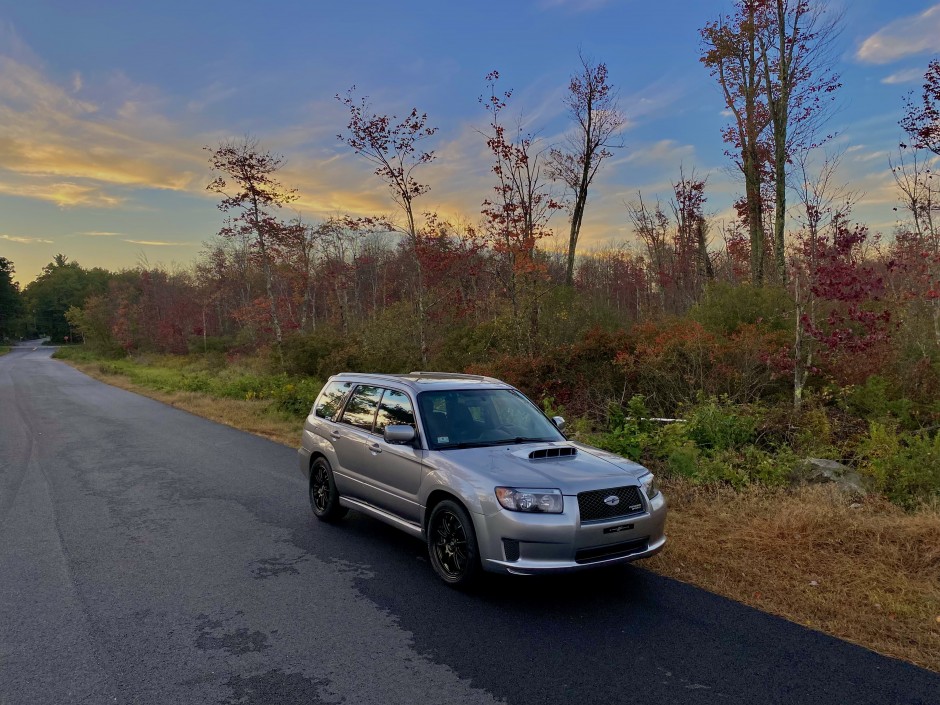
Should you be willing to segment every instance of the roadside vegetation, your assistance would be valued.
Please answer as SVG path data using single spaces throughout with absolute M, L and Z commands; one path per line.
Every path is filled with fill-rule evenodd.
M 627 333 L 590 328 L 573 344 L 536 361 L 507 356 L 470 365 L 472 371 L 492 373 L 517 384 L 552 413 L 566 416 L 573 437 L 642 462 L 659 474 L 670 502 L 669 550 L 643 565 L 653 570 L 888 654 L 940 671 L 940 460 L 935 437 L 912 420 L 936 417 L 935 399 L 897 399 L 896 386 L 875 375 L 859 385 L 823 385 L 795 412 L 785 384 L 766 369 L 762 393 L 748 401 L 732 401 L 729 394 L 694 381 L 678 396 L 679 353 L 657 327 L 656 343 L 662 359 L 647 354 L 628 363 L 636 378 L 624 373 L 624 351 L 636 350 Z M 325 377 L 341 369 L 407 371 L 409 367 L 357 362 L 365 330 L 345 343 L 331 334 L 288 338 L 280 356 L 270 350 L 254 355 L 215 352 L 174 355 L 140 352 L 115 358 L 85 345 L 63 347 L 55 354 L 96 377 L 221 422 L 295 447 L 303 420 Z M 811 483 L 800 462 L 809 457 L 838 458 L 860 476 L 863 490 Z M 741 355 L 739 346 L 725 346 L 716 335 L 694 366 L 706 375 L 705 357 L 720 365 L 721 354 Z M 700 339 L 704 331 L 694 317 L 665 323 L 665 330 L 686 326 Z M 622 404 L 606 395 L 623 389 L 643 390 Z M 650 420 L 667 411 L 682 420 L 667 422 Z M 674 342 L 688 354 L 689 334 Z M 682 399 L 674 406 L 652 406 L 664 399 Z
M 207 147 L 207 189 L 218 195 L 222 227 L 189 268 L 146 267 L 118 272 L 88 269 L 60 254 L 22 292 L 12 280 L 13 264 L 0 257 L 0 338 L 43 333 L 56 342 L 84 342 L 57 353 L 90 374 L 226 423 L 295 445 L 302 420 L 323 380 L 338 371 L 403 372 L 419 369 L 483 373 L 506 380 L 567 421 L 572 436 L 645 463 L 664 479 L 672 506 L 669 549 L 647 564 L 652 569 L 940 672 L 940 185 L 934 177 L 940 153 L 940 61 L 927 65 L 922 92 L 898 99 L 898 121 L 906 136 L 885 168 L 897 184 L 897 226 L 892 233 L 875 233 L 852 217 L 856 191 L 838 182 L 839 156 L 826 150 L 824 122 L 840 84 L 828 59 L 840 28 L 823 4 L 733 2 L 730 13 L 702 28 L 702 63 L 718 85 L 731 121 L 721 135 L 744 189 L 729 220 L 718 221 L 708 210 L 708 178 L 678 165 L 672 187 L 662 194 L 637 193 L 622 216 L 631 234 L 621 240 L 622 223 L 608 223 L 607 245 L 588 251 L 579 235 L 593 180 L 621 139 L 626 120 L 604 64 L 581 58 L 565 95 L 571 130 L 558 145 L 543 142 L 495 70 L 483 82 L 480 137 L 491 162 L 492 189 L 480 195 L 480 217 L 446 219 L 420 207 L 434 180 L 436 126 L 416 108 L 399 116 L 379 111 L 354 89 L 336 98 L 349 114 L 339 139 L 387 191 L 394 212 L 307 221 L 284 213 L 297 194 L 281 181 L 284 160 L 251 137 Z

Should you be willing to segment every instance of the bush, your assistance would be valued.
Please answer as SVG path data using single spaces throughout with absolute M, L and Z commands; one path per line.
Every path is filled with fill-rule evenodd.
M 652 410 L 659 415 L 673 416 L 679 408 L 702 397 L 725 396 L 732 402 L 747 403 L 763 398 L 776 398 L 787 392 L 787 386 L 781 375 L 787 371 L 787 359 L 790 342 L 787 332 L 766 330 L 750 324 L 741 326 L 729 337 L 725 338 L 709 331 L 695 321 L 679 320 L 666 323 L 640 325 L 634 328 L 623 347 L 617 352 L 616 361 L 624 372 L 631 388 L 644 397 Z
M 940 498 L 940 435 L 926 431 L 919 431 L 911 433 L 898 433 L 896 425 L 891 422 L 881 423 L 872 421 L 868 436 L 859 446 L 860 472 L 870 478 L 875 488 L 897 504 L 909 508 L 933 498 Z
M 741 408 L 731 404 L 725 398 L 720 400 L 712 399 L 701 403 L 688 411 L 685 427 L 685 433 L 699 448 L 718 451 L 738 449 L 754 441 L 758 418 L 742 412 Z
M 846 390 L 844 401 L 846 409 L 851 413 L 868 420 L 885 420 L 893 418 L 900 422 L 902 426 L 912 430 L 914 426 L 911 412 L 913 408 L 913 402 L 905 398 L 899 398 L 889 391 L 890 385 L 886 379 L 877 375 L 872 375 L 863 384 L 850 387 Z
M 785 289 L 773 286 L 753 286 L 749 284 L 733 284 L 721 282 L 715 282 L 708 285 L 702 301 L 690 310 L 689 318 L 701 324 L 706 330 L 718 334 L 731 335 L 743 325 L 758 325 L 768 330 L 789 331 L 795 306 Z
M 322 382 L 311 378 L 303 378 L 294 380 L 282 380 L 271 392 L 277 409 L 291 416 L 298 417 L 304 417 L 309 413 L 322 386 Z

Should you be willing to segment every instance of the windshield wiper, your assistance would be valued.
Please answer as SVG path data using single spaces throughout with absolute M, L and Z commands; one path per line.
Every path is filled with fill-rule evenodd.
M 556 439 L 521 437 L 508 437 L 503 439 L 493 440 L 464 442 L 439 445 L 437 450 L 452 449 L 461 449 L 477 447 L 490 447 L 504 445 L 510 445 L 535 442 L 550 442 Z
M 468 441 L 456 443 L 441 444 L 437 446 L 436 450 L 463 449 L 481 447 L 491 447 L 503 445 L 509 445 L 540 442 L 553 442 L 558 439 L 546 438 L 524 437 L 518 436 L 495 440 L 477 441 Z

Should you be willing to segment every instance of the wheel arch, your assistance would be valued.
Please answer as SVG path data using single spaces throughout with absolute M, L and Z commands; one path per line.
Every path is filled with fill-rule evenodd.
M 463 500 L 455 494 L 447 490 L 441 488 L 437 488 L 430 493 L 426 503 L 422 520 L 422 528 L 427 535 L 428 524 L 434 508 L 444 500 L 450 500 L 455 502 L 461 506 L 468 514 L 473 519 L 472 513 Z

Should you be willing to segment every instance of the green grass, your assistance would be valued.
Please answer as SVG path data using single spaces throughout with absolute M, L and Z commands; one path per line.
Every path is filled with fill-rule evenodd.
M 106 359 L 83 347 L 60 348 L 53 356 L 78 363 L 94 364 L 98 372 L 104 375 L 118 375 L 143 388 L 163 393 L 186 392 L 200 393 L 214 398 L 253 401 L 268 401 L 271 410 L 290 418 L 303 418 L 311 407 L 322 385 L 320 380 L 264 371 L 256 360 L 243 363 L 228 362 L 222 355 L 159 356 L 144 356 L 120 359 Z
M 0 345 L 0 355 L 3 355 L 9 352 L 11 348 L 8 346 L 4 345 Z

